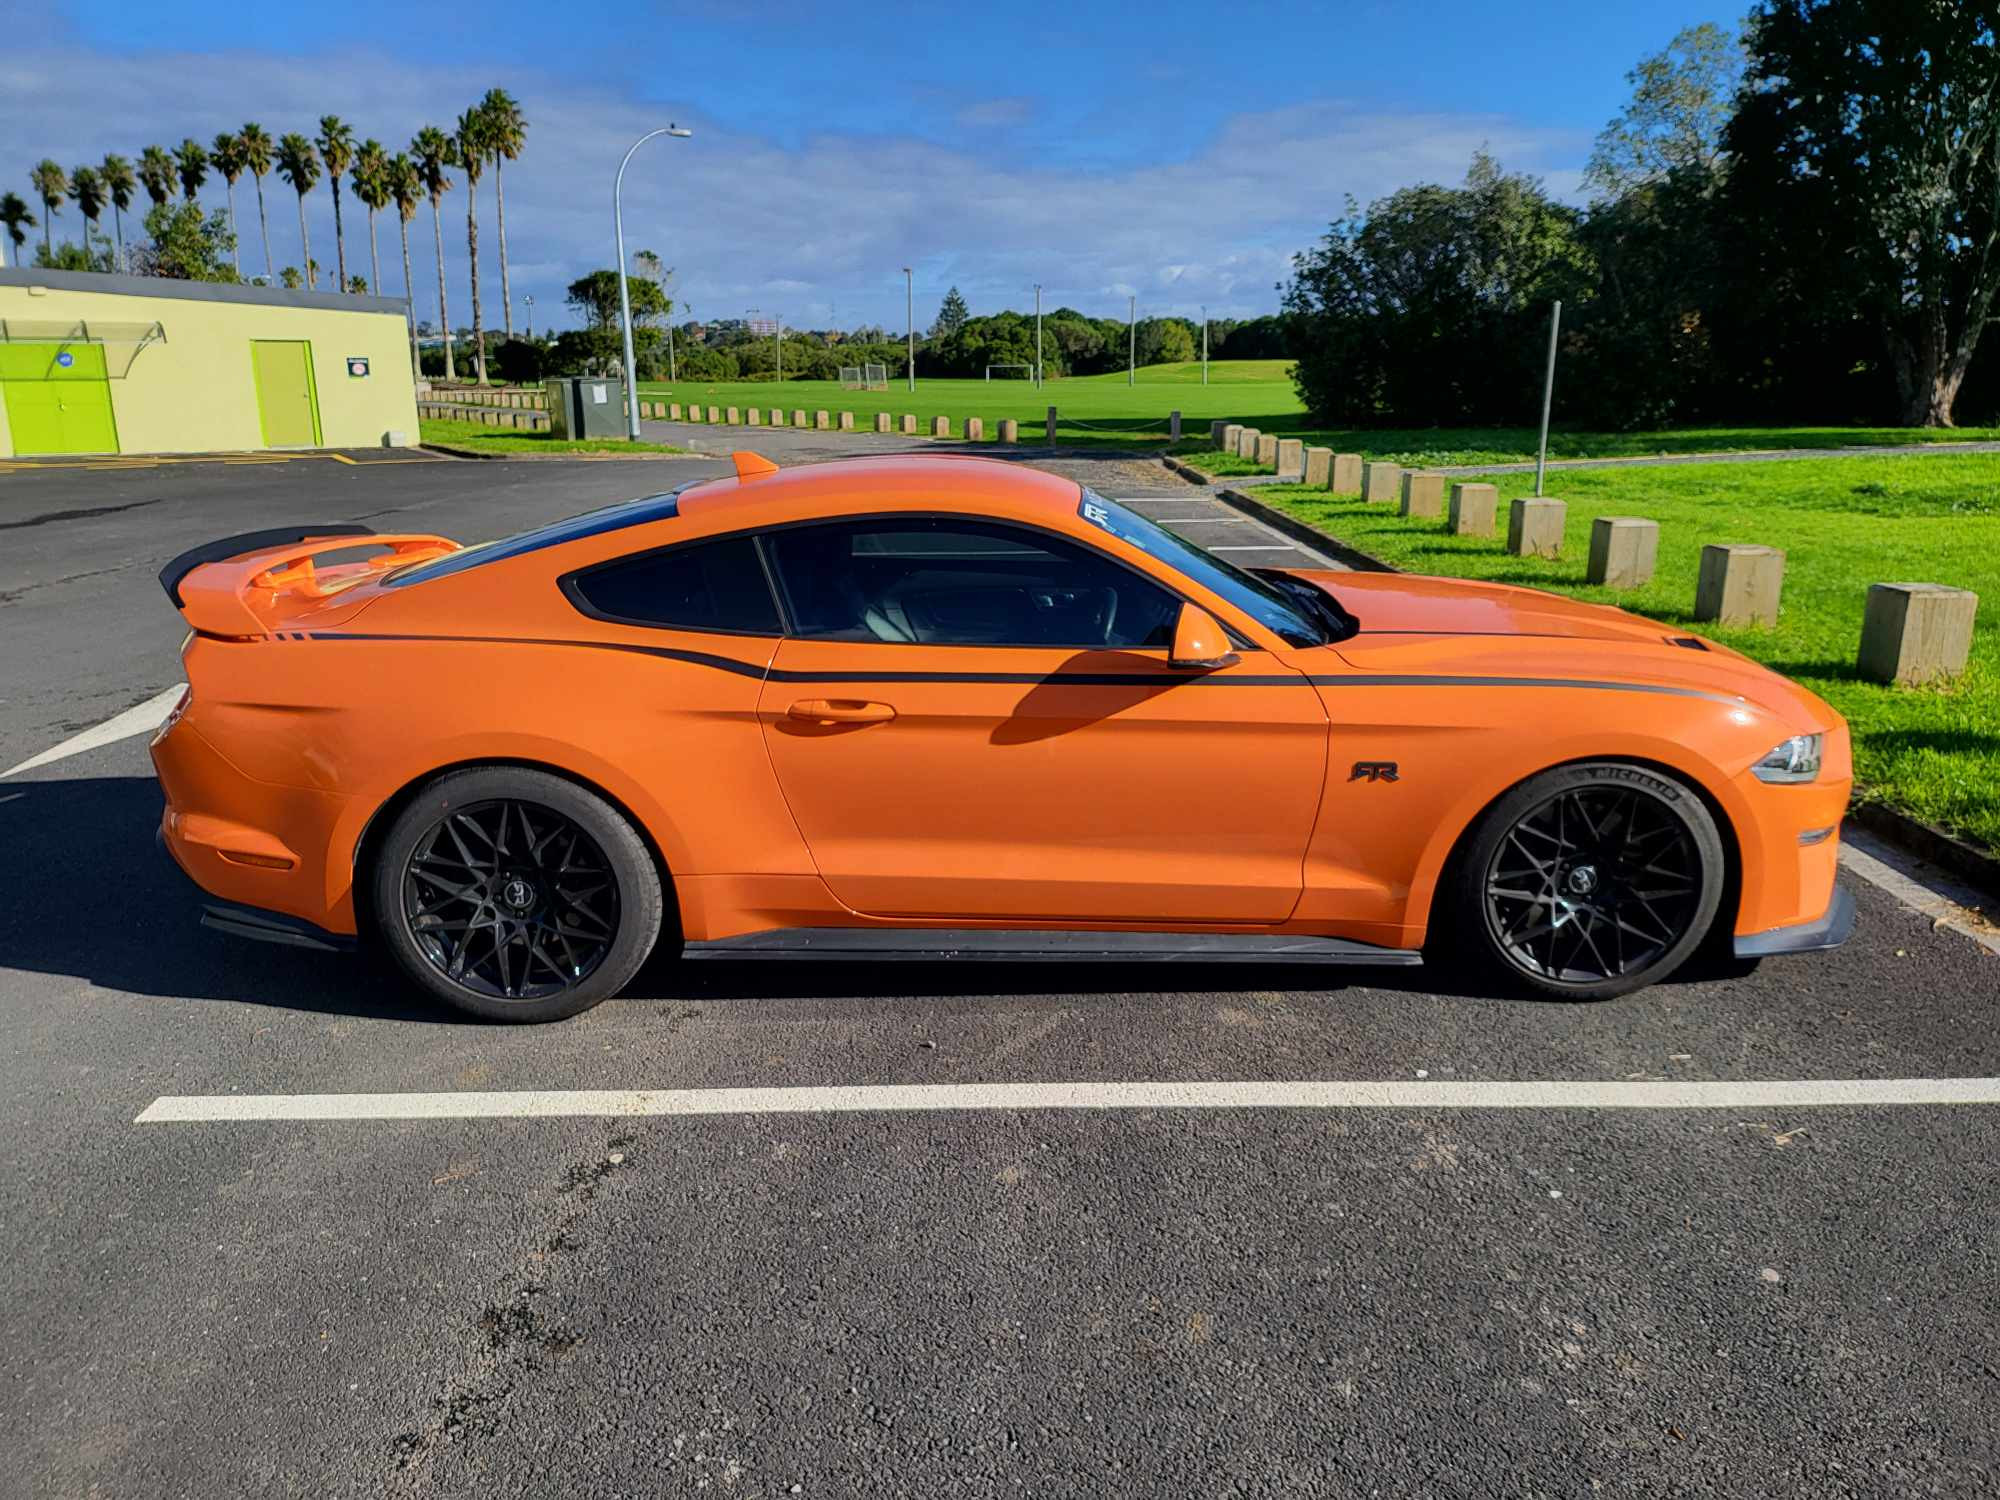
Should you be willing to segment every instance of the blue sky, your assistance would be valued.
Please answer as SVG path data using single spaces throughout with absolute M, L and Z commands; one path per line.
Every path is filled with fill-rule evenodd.
M 650 143 L 626 177 L 627 248 L 654 247 L 674 270 L 675 294 L 701 317 L 778 311 L 791 323 L 903 322 L 902 264 L 916 265 L 920 322 L 954 281 L 978 312 L 1029 304 L 1038 279 L 1049 302 L 1122 317 L 1128 293 L 1146 313 L 1249 315 L 1273 310 L 1289 256 L 1320 234 L 1347 193 L 1365 200 L 1412 181 L 1457 179 L 1479 145 L 1572 195 L 1592 138 L 1626 98 L 1625 71 L 1684 26 L 1728 16 L 1654 0 L 1530 3 L 928 6 L 687 1 L 619 8 L 500 2 L 448 7 L 411 0 L 304 7 L 150 3 L 54 5 L 4 0 L 9 47 L 0 56 L 0 182 L 25 193 L 27 168 L 47 154 L 67 165 L 259 121 L 277 135 L 333 112 L 396 148 L 424 123 L 444 124 L 491 85 L 511 90 L 531 122 L 527 154 L 507 172 L 516 320 L 533 294 L 537 324 L 569 323 L 562 286 L 611 258 L 610 179 L 630 139 L 670 117 L 697 130 L 693 141 Z M 445 247 L 455 323 L 467 313 L 463 188 L 445 199 Z M 296 200 L 275 177 L 264 185 L 277 264 L 298 262 Z M 436 315 L 429 212 L 412 233 L 419 315 Z M 498 325 L 490 176 L 481 189 L 483 293 Z M 263 269 L 249 182 L 236 190 L 246 269 Z M 331 200 L 323 188 L 308 205 L 316 258 L 331 264 Z M 382 224 L 385 290 L 402 291 L 393 215 Z M 348 220 L 349 267 L 368 273 L 359 214 Z M 79 232 L 73 207 L 56 229 Z

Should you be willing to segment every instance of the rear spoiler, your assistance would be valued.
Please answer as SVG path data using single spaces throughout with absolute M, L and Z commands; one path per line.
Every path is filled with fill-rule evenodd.
M 161 570 L 161 585 L 195 630 L 209 634 L 241 638 L 269 635 L 279 600 L 315 601 L 372 575 L 458 550 L 458 544 L 440 536 L 424 534 L 383 535 L 359 525 L 331 525 L 311 528 L 283 528 L 225 538 L 185 552 Z M 318 556 L 372 545 L 389 549 L 361 562 L 339 565 L 321 575 L 314 565 Z

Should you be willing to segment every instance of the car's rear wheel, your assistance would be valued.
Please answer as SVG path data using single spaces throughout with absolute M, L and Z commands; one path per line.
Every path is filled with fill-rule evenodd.
M 1432 937 L 1478 952 L 1512 982 L 1545 995 L 1578 1000 L 1607 999 L 1632 992 L 1671 975 L 1700 947 L 1716 917 L 1727 874 L 1722 838 L 1708 809 L 1690 787 L 1644 768 L 1620 763 L 1585 763 L 1541 773 L 1506 793 L 1482 818 L 1456 860 L 1452 927 Z
M 373 878 L 373 910 L 380 938 L 403 972 L 422 989 L 463 1011 L 489 1019 L 530 1022 L 572 1017 L 617 992 L 642 966 L 661 930 L 663 903 L 659 876 L 649 852 L 629 822 L 602 798 L 557 776 L 519 767 L 485 767 L 450 773 L 425 786 L 399 813 L 380 843 Z

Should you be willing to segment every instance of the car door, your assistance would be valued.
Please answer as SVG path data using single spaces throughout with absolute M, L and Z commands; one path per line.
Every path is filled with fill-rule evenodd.
M 820 874 L 838 899 L 858 912 L 884 916 L 1126 922 L 1278 922 L 1293 911 L 1324 773 L 1327 719 L 1309 680 L 1260 651 L 1244 650 L 1236 664 L 1197 673 L 1169 667 L 1167 647 L 1181 598 L 1097 549 L 1036 529 L 972 517 L 898 515 L 774 530 L 763 541 L 788 615 L 759 706 L 773 767 Z

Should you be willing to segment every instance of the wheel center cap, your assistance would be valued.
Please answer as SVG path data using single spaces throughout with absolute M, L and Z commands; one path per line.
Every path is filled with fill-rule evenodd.
M 525 911 L 533 904 L 534 890 L 528 881 L 518 876 L 505 881 L 500 893 L 502 901 L 507 905 L 517 911 Z
M 1599 882 L 1598 872 L 1593 865 L 1584 864 L 1572 868 L 1567 877 L 1568 890 L 1576 895 L 1588 895 L 1595 891 Z

